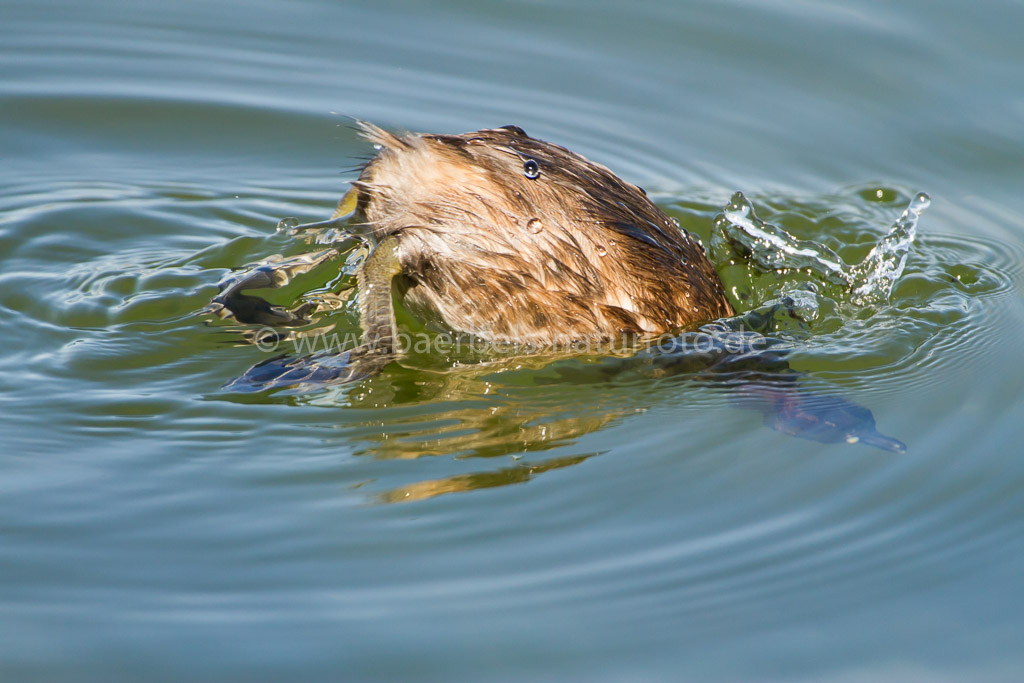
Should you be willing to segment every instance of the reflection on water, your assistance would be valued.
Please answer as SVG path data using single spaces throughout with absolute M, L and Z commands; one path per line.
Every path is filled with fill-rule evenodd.
M 541 473 L 581 463 L 587 459 L 589 455 L 551 458 L 540 462 L 512 466 L 492 471 L 455 475 L 443 478 L 418 482 L 386 491 L 377 495 L 377 500 L 387 503 L 404 502 L 411 502 L 449 493 L 464 492 L 526 482 Z
M 634 391 L 608 383 L 616 374 L 600 364 L 600 357 L 588 361 L 564 356 L 519 357 L 458 364 L 448 368 L 417 367 L 417 359 L 428 365 L 439 361 L 435 358 L 404 358 L 400 365 L 393 364 L 376 377 L 355 385 L 308 387 L 305 392 L 249 396 L 244 401 L 284 401 L 295 406 L 341 407 L 374 413 L 374 427 L 357 440 L 354 455 L 388 460 L 430 457 L 453 457 L 458 460 L 495 459 L 498 465 L 487 465 L 481 460 L 476 471 L 429 480 L 374 494 L 375 501 L 402 502 L 443 494 L 524 482 L 543 472 L 582 462 L 596 453 L 536 458 L 536 454 L 572 446 L 583 436 L 597 431 L 628 415 L 643 411 L 648 401 Z M 581 397 L 577 383 L 583 381 L 596 387 Z M 233 394 L 220 394 L 220 400 L 236 400 Z M 399 414 L 398 409 L 413 410 L 412 415 Z

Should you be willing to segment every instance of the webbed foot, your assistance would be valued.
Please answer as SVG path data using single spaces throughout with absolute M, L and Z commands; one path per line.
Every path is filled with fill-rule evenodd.
M 860 443 L 895 453 L 904 453 L 907 446 L 898 440 L 878 432 L 873 415 L 869 409 L 834 395 L 817 393 L 797 384 L 785 385 L 756 384 L 741 387 L 742 401 L 761 411 L 766 425 L 778 431 L 797 437 L 824 443 Z
M 334 248 L 268 263 L 264 263 L 225 280 L 219 284 L 220 292 L 212 301 L 207 310 L 223 318 L 231 316 L 240 323 L 287 327 L 303 325 L 310 321 L 305 316 L 313 306 L 306 303 L 292 309 L 274 305 L 259 296 L 244 294 L 247 290 L 280 288 L 288 284 L 294 277 L 309 272 L 340 253 Z
M 299 393 L 323 387 L 355 383 L 374 375 L 386 365 L 397 358 L 395 354 L 378 350 L 365 346 L 361 346 L 342 353 L 324 352 L 297 357 L 278 356 L 252 366 L 245 373 L 222 386 L 223 391 L 249 393 L 289 387 Z

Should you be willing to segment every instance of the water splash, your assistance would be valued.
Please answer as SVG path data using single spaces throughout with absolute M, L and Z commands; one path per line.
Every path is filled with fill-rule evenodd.
M 922 213 L 930 204 L 930 197 L 924 193 L 918 193 L 891 228 L 887 235 L 880 240 L 861 263 L 851 269 L 851 273 L 858 284 L 853 290 L 853 303 L 864 305 L 887 300 L 895 283 L 903 272 L 905 267 L 910 248 L 915 238 L 917 223 Z
M 347 214 L 323 221 L 308 223 L 299 223 L 298 219 L 293 217 L 287 217 L 280 220 L 277 224 L 277 232 L 292 237 L 301 237 L 313 244 L 344 247 L 346 245 L 351 245 L 361 239 L 358 234 L 352 231 L 348 219 L 351 214 Z M 348 194 L 339 205 L 339 211 L 343 210 Z
M 726 244 L 761 271 L 787 272 L 797 270 L 816 274 L 824 280 L 849 292 L 851 302 L 861 307 L 887 301 L 895 283 L 903 272 L 920 216 L 930 203 L 928 194 L 918 193 L 888 232 L 872 249 L 862 262 L 851 266 L 845 263 L 835 251 L 813 240 L 799 240 L 781 227 L 761 220 L 756 216 L 752 205 L 741 192 L 736 192 L 714 221 L 713 246 Z
M 793 269 L 810 270 L 817 273 L 828 281 L 843 286 L 849 286 L 847 268 L 840 257 L 830 249 L 814 241 L 798 239 L 780 227 L 763 221 L 756 216 L 752 205 L 741 192 L 736 192 L 714 221 L 716 232 L 712 239 L 723 237 L 755 266 L 764 271 L 780 271 Z

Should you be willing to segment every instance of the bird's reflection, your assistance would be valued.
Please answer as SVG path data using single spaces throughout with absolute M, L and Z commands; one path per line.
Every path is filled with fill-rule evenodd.
M 374 500 L 385 503 L 412 502 L 450 493 L 463 492 L 522 483 L 530 480 L 537 474 L 581 463 L 593 454 L 557 457 L 540 462 L 512 466 L 495 470 L 456 475 L 418 482 L 394 488 L 378 494 Z
M 557 382 L 561 364 L 586 365 L 578 361 L 557 360 L 548 357 L 504 360 L 465 366 L 441 372 L 424 372 L 405 367 L 391 368 L 346 395 L 347 406 L 357 410 L 381 408 L 379 431 L 361 435 L 357 455 L 385 459 L 409 459 L 435 456 L 454 457 L 461 460 L 497 459 L 501 464 L 470 472 L 412 483 L 381 492 L 374 497 L 379 502 L 408 502 L 446 494 L 524 483 L 540 473 L 575 465 L 602 451 L 564 455 L 564 450 L 573 446 L 583 436 L 601 430 L 639 409 L 639 402 L 624 397 L 620 388 L 604 386 L 595 391 L 579 391 L 579 387 Z M 536 455 L 555 450 L 563 452 L 544 458 Z

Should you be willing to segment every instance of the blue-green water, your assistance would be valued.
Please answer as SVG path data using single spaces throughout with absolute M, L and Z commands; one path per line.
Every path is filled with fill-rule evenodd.
M 1024 376 L 1020 359 L 1024 218 L 1024 5 L 1018 2 L 692 3 L 652 2 L 344 3 L 308 2 L 6 2 L 0 10 L 0 674 L 2 680 L 1015 680 L 1024 675 Z M 452 133 L 512 123 L 610 166 L 708 242 L 714 218 L 735 190 L 743 190 L 762 217 L 859 262 L 918 190 L 932 195 L 907 264 L 888 302 L 859 307 L 827 303 L 792 338 L 792 365 L 873 410 L 881 430 L 907 443 L 906 454 L 796 439 L 768 429 L 716 386 L 682 377 L 594 380 L 590 361 L 525 359 L 462 367 L 429 355 L 410 359 L 355 387 L 295 397 L 226 395 L 220 386 L 266 356 L 231 327 L 202 312 L 223 278 L 257 260 L 302 249 L 274 226 L 280 217 L 326 218 L 368 149 L 345 114 L 394 128 Z M 722 273 L 743 308 L 768 299 L 793 283 L 722 262 Z M 340 311 L 336 329 L 357 329 L 351 311 Z

